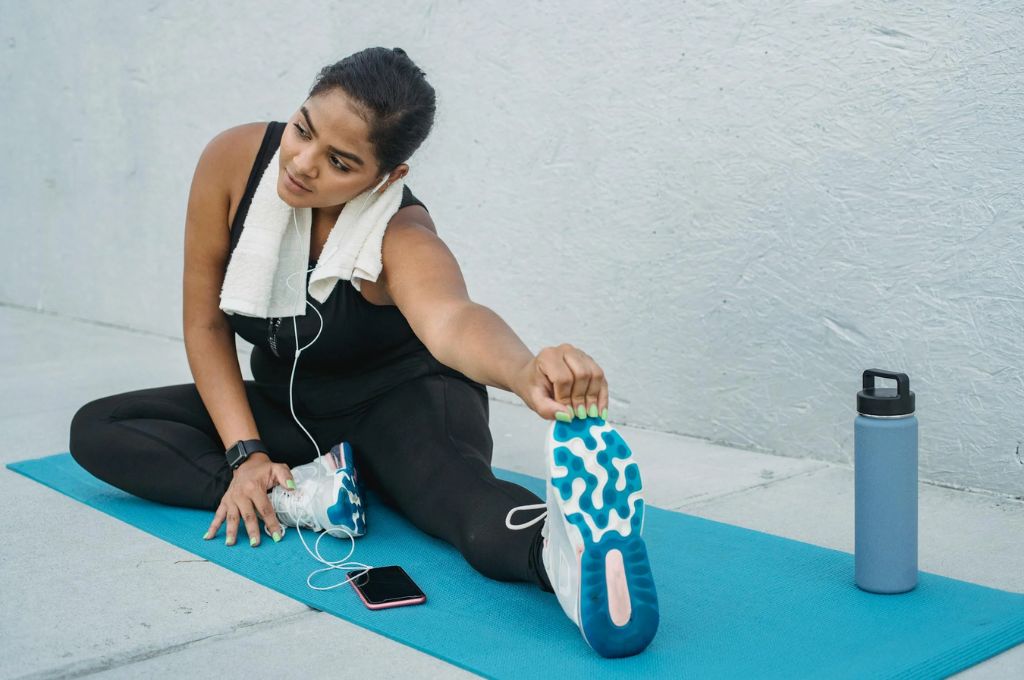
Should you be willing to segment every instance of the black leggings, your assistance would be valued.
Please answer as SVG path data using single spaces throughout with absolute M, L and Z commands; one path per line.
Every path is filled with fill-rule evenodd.
M 357 382 L 338 382 L 336 389 L 349 392 L 340 400 L 351 405 L 328 415 L 305 415 L 296 407 L 300 419 L 324 451 L 342 440 L 353 446 L 355 464 L 363 483 L 423 531 L 454 545 L 475 570 L 495 580 L 532 582 L 551 593 L 540 555 L 542 521 L 527 529 L 509 530 L 504 521 L 511 507 L 542 502 L 534 493 L 519 485 L 495 478 L 491 468 L 492 440 L 488 425 L 488 401 L 485 387 L 450 375 L 430 373 L 412 378 L 367 399 L 352 398 Z M 92 475 L 128 493 L 159 503 L 216 510 L 232 478 L 221 440 L 194 384 L 189 383 L 127 392 L 94 400 L 78 410 L 70 426 L 70 451 L 74 459 Z M 246 393 L 261 437 L 272 460 L 294 467 L 314 460 L 314 445 L 293 420 L 287 403 L 287 386 L 269 391 L 264 384 L 245 380 Z M 541 510 L 516 513 L 512 522 L 523 523 Z M 327 381 L 315 388 L 322 399 Z M 372 509 L 368 509 L 368 520 L 372 528 Z

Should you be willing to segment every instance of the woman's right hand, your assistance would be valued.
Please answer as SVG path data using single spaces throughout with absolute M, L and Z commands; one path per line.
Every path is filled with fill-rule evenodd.
M 290 489 L 296 488 L 290 470 L 286 464 L 272 462 L 266 454 L 257 452 L 245 460 L 234 472 L 232 480 L 220 503 L 210 527 L 203 538 L 208 540 L 215 536 L 221 524 L 226 520 L 226 545 L 231 546 L 235 544 L 239 520 L 243 520 L 253 548 L 259 545 L 261 535 L 258 517 L 262 517 L 264 522 L 277 541 L 281 538 L 281 527 L 267 493 L 271 489 L 280 483 Z

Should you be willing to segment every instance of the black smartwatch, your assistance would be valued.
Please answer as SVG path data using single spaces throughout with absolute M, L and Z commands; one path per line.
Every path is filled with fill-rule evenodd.
M 253 439 L 249 440 L 240 440 L 224 452 L 228 463 L 232 470 L 236 470 L 252 453 L 259 452 L 269 453 L 260 439 Z

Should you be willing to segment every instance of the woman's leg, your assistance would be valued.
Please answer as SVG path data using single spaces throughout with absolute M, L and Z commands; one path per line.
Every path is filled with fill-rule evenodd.
M 81 407 L 73 418 L 70 429 L 70 452 L 77 462 L 94 476 L 136 496 L 165 504 L 215 510 L 233 477 L 224 454 L 224 447 L 194 383 L 138 390 L 100 398 Z M 294 422 L 289 411 L 269 402 L 250 381 L 245 381 L 246 393 L 263 442 L 268 446 L 272 460 L 294 466 L 310 461 L 315 457 L 313 444 Z M 325 445 L 307 422 L 303 422 L 320 444 Z
M 476 570 L 495 580 L 536 582 L 543 590 L 551 591 L 541 558 L 541 522 L 525 530 L 509 530 L 504 523 L 509 510 L 516 506 L 544 502 L 526 488 L 495 477 L 491 468 L 492 440 L 488 425 L 488 403 L 485 389 L 458 378 L 445 375 L 428 375 L 407 382 L 373 401 L 350 435 L 356 467 L 370 488 L 376 489 L 418 528 L 455 546 Z M 526 511 L 513 516 L 514 523 L 522 523 L 533 517 Z

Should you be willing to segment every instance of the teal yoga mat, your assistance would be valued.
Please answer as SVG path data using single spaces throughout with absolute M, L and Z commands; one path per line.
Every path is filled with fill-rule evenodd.
M 531 584 L 492 581 L 473 570 L 452 546 L 422 533 L 371 493 L 367 499 L 368 534 L 358 539 L 353 559 L 373 565 L 401 564 L 427 593 L 427 604 L 377 611 L 366 610 L 349 585 L 322 593 L 306 587 L 306 576 L 321 565 L 306 553 L 293 529 L 276 545 L 264 536 L 260 548 L 201 540 L 213 516 L 210 512 L 166 506 L 135 498 L 91 477 L 66 453 L 9 464 L 9 468 L 162 539 L 293 598 L 476 673 L 496 678 L 640 677 L 645 678 L 935 678 L 952 674 L 1024 641 L 1024 596 L 923 572 L 916 590 L 898 596 L 863 593 L 853 583 L 853 555 L 655 507 L 647 507 L 644 531 L 660 601 L 661 623 L 655 639 L 642 654 L 622 659 L 604 659 L 592 652 L 552 596 Z M 544 480 L 497 468 L 496 475 L 520 484 L 544 497 Z M 326 559 L 343 558 L 351 543 L 325 537 L 320 546 Z M 341 571 L 321 573 L 317 585 L 337 583 Z

